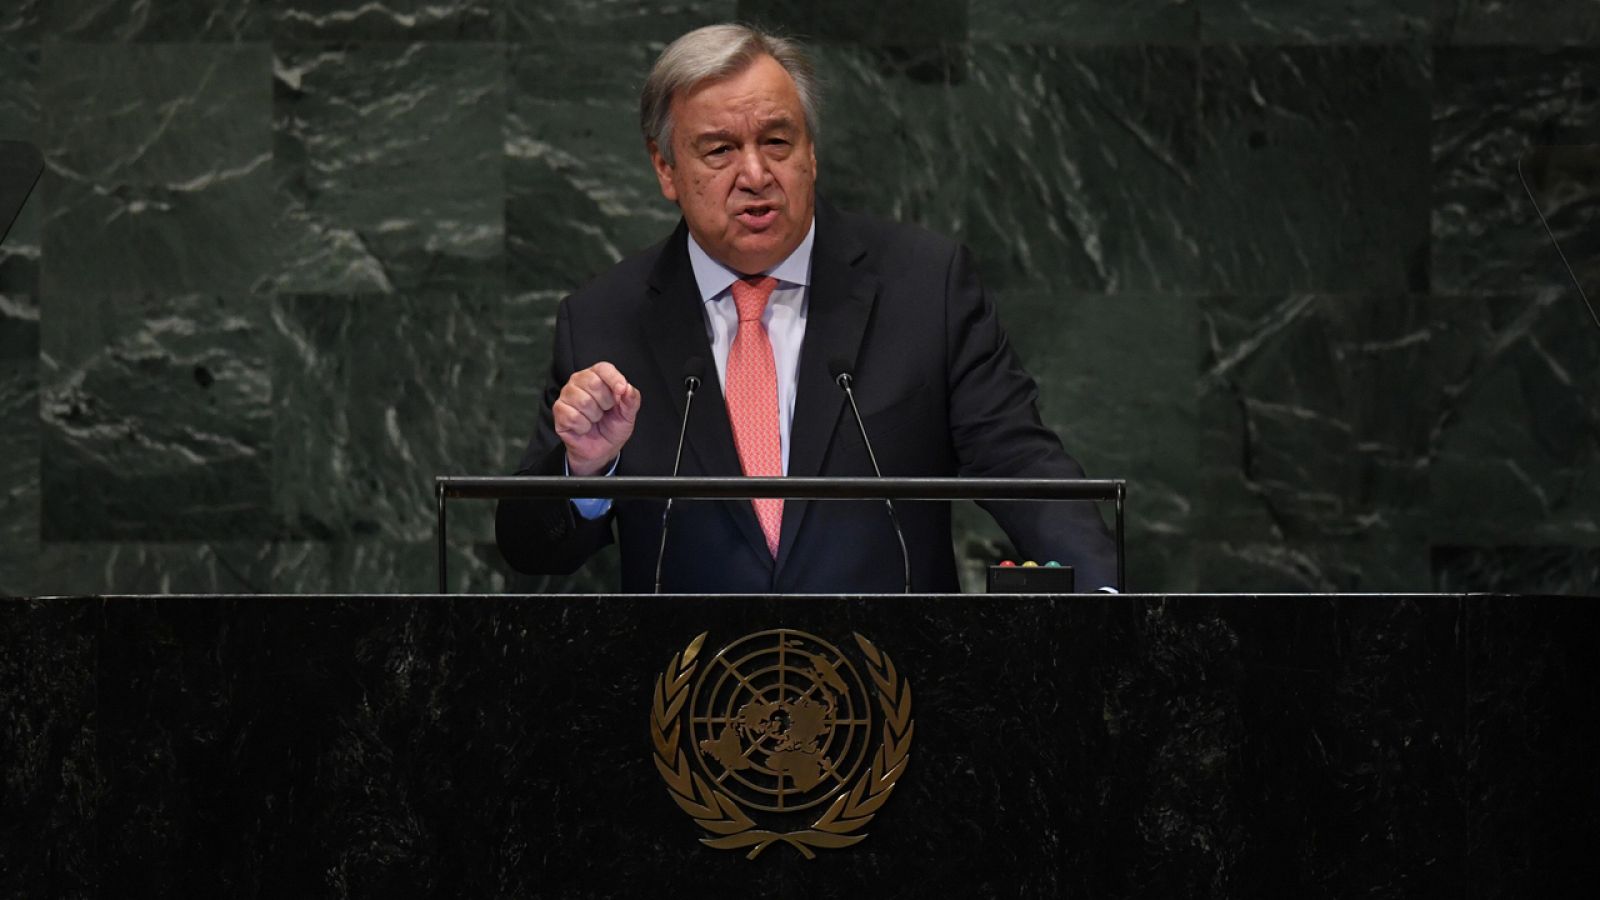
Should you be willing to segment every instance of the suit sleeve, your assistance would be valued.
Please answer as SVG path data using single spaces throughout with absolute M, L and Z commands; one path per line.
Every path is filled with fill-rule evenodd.
M 514 569 L 529 574 L 569 574 L 577 570 L 591 555 L 614 540 L 609 515 L 590 521 L 578 516 L 569 500 L 539 500 L 509 499 L 498 502 L 496 513 L 496 538 L 501 554 Z M 565 474 L 565 447 L 554 432 L 552 406 L 574 370 L 573 340 L 567 299 L 559 306 L 553 348 L 550 381 L 544 394 L 537 427 L 515 474 L 557 476 Z
M 1083 468 L 1065 451 L 1058 436 L 1042 423 L 1037 407 L 1038 388 L 1013 351 L 999 322 L 996 309 L 984 292 L 965 248 L 955 249 L 946 281 L 946 337 L 951 435 L 962 477 L 1084 478 Z M 979 504 L 994 517 L 1025 559 L 1054 560 L 1074 566 L 1077 588 L 1084 592 L 1117 585 L 1115 546 L 1094 502 L 1046 501 L 989 501 Z

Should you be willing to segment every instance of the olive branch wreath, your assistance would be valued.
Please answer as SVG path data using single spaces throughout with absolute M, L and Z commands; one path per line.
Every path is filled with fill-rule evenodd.
M 788 833 L 762 829 L 726 794 L 710 785 L 692 766 L 680 743 L 680 717 L 707 633 L 703 632 L 670 661 L 666 670 L 656 679 L 651 715 L 651 729 L 656 767 L 668 786 L 672 799 L 700 826 L 717 837 L 702 837 L 702 843 L 717 849 L 750 849 L 745 858 L 752 859 L 777 841 L 789 844 L 809 860 L 817 857 L 812 848 L 837 849 L 857 844 L 868 836 L 858 832 L 873 819 L 906 769 L 914 731 L 911 715 L 911 686 L 898 675 L 892 661 L 859 633 L 853 636 L 866 657 L 885 719 L 882 740 L 871 767 L 848 792 L 841 793 L 808 828 Z

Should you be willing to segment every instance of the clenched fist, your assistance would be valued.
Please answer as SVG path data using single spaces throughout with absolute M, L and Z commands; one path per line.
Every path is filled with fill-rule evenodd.
M 605 472 L 632 435 L 641 401 L 640 392 L 609 362 L 601 362 L 571 375 L 553 406 L 555 432 L 566 446 L 569 472 L 574 475 L 589 476 Z

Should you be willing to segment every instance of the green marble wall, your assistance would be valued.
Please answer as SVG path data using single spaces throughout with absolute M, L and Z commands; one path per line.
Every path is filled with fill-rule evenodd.
M 1600 344 L 1540 234 L 1513 170 L 1526 147 L 1600 127 L 1600 3 L 1595 0 L 1254 0 L 592 0 L 19 0 L 0 10 L 0 135 L 38 142 L 49 169 L 0 256 L 0 593 L 430 590 L 433 578 L 430 476 L 507 470 L 532 426 L 556 301 L 614 260 L 664 234 L 676 214 L 657 194 L 633 125 L 637 83 L 663 42 L 695 25 L 741 16 L 813 37 L 828 91 L 820 149 L 823 189 L 840 205 L 923 223 L 968 241 L 1043 392 L 1044 413 L 1095 475 L 1130 479 L 1130 581 L 1144 590 L 1600 590 Z M 486 504 L 454 508 L 456 588 L 504 589 Z M 1600 190 L 1562 195 L 1554 223 L 1588 277 L 1600 270 Z M 977 560 L 1003 550 L 975 510 L 962 516 L 958 544 Z M 513 587 L 587 589 L 607 584 L 605 559 L 589 574 Z

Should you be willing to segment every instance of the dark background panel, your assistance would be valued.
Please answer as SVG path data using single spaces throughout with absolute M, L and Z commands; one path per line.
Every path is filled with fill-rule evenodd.
M 1201 50 L 1201 130 L 1204 140 L 1195 171 L 1199 189 L 1194 223 L 1212 290 L 1262 292 L 1290 290 L 1417 292 L 1428 291 L 1428 196 L 1430 59 L 1426 49 L 1409 44 L 1366 46 L 1214 46 Z
M 269 19 L 273 41 L 312 42 L 384 41 L 486 41 L 499 39 L 504 33 L 506 0 L 387 0 L 381 4 L 360 0 L 264 0 L 264 9 L 255 15 Z
M 965 235 L 990 283 L 1003 290 L 1014 285 L 1069 291 L 1117 293 L 1183 292 L 1199 287 L 1204 271 L 1192 211 L 1205 186 L 1197 180 L 1199 61 L 1192 47 L 1075 47 L 974 45 L 970 77 L 958 95 L 962 108 L 958 145 L 970 168 Z
M 282 215 L 283 265 L 273 286 L 284 292 L 498 289 L 504 284 L 504 206 L 505 51 L 502 45 L 431 42 L 340 45 L 277 45 L 272 64 L 273 168 Z
M 1198 37 L 1200 22 L 1198 0 L 1129 0 L 1112 7 L 1094 0 L 970 0 L 968 18 L 971 38 L 978 42 L 1019 43 L 1053 43 L 1083 45 L 1193 42 Z
M 267 366 L 267 311 L 259 295 L 52 294 L 54 316 L 40 316 L 39 414 L 42 422 L 39 467 L 42 495 L 41 533 L 45 541 L 106 540 L 203 540 L 225 535 L 241 538 L 267 538 L 275 532 L 266 514 L 271 504 L 271 382 Z
M 1390 43 L 1428 40 L 1436 9 L 1442 5 L 1438 0 L 1340 0 L 1324 3 L 1309 3 L 1302 0 L 1197 0 L 1203 39 L 1208 43 L 1293 44 Z
M 647 46 L 659 49 L 679 35 L 697 27 L 735 19 L 736 0 L 501 0 L 506 9 L 506 40 L 555 46 L 627 44 L 632 48 Z M 614 61 L 630 77 L 641 83 L 644 74 L 623 64 L 624 55 Z M 602 51 L 587 56 L 597 62 L 610 58 Z
M 39 393 L 38 370 L 39 332 L 37 304 L 28 296 L 0 294 L 0 462 L 0 566 L 0 596 L 26 596 L 36 593 L 39 536 L 38 527 L 41 498 L 39 468 L 40 433 L 38 411 Z
M 39 144 L 42 136 L 38 89 L 40 73 L 40 53 L 37 47 L 7 42 L 0 44 L 0 76 L 9 87 L 0 98 L 0 133 L 7 139 Z M 37 183 L 15 222 L 1 223 L 12 226 L 0 248 L 0 292 L 32 294 L 37 292 L 43 203 L 40 199 L 41 189 Z
M 97 45 L 59 43 L 43 47 L 40 98 L 47 166 L 41 186 L 44 211 L 42 288 L 49 293 L 216 290 L 241 292 L 262 284 L 276 261 L 269 87 L 262 74 L 271 63 L 266 45 L 183 44 Z
M 50 41 L 95 43 L 177 43 L 192 42 L 223 43 L 264 40 L 268 35 L 269 9 L 275 0 L 215 0 L 201 3 L 193 0 L 37 0 L 41 12 L 41 33 Z M 36 0 L 22 0 L 20 6 L 27 7 Z
M 1462 44 L 1501 45 L 1593 45 L 1600 41 L 1600 6 L 1590 0 L 1527 0 L 1517 3 L 1499 2 L 1495 0 L 1442 0 L 1438 4 L 1438 34 L 1440 39 Z
M 1434 289 L 1441 292 L 1489 293 L 1551 286 L 1566 291 L 1570 280 L 1542 227 L 1516 170 L 1519 160 L 1528 166 L 1527 175 L 1560 243 L 1592 294 L 1599 272 L 1595 264 L 1596 180 L 1592 169 L 1563 190 L 1565 179 L 1541 185 L 1534 147 L 1600 143 L 1600 51 L 1592 48 L 1440 47 L 1435 54 L 1432 208 Z

